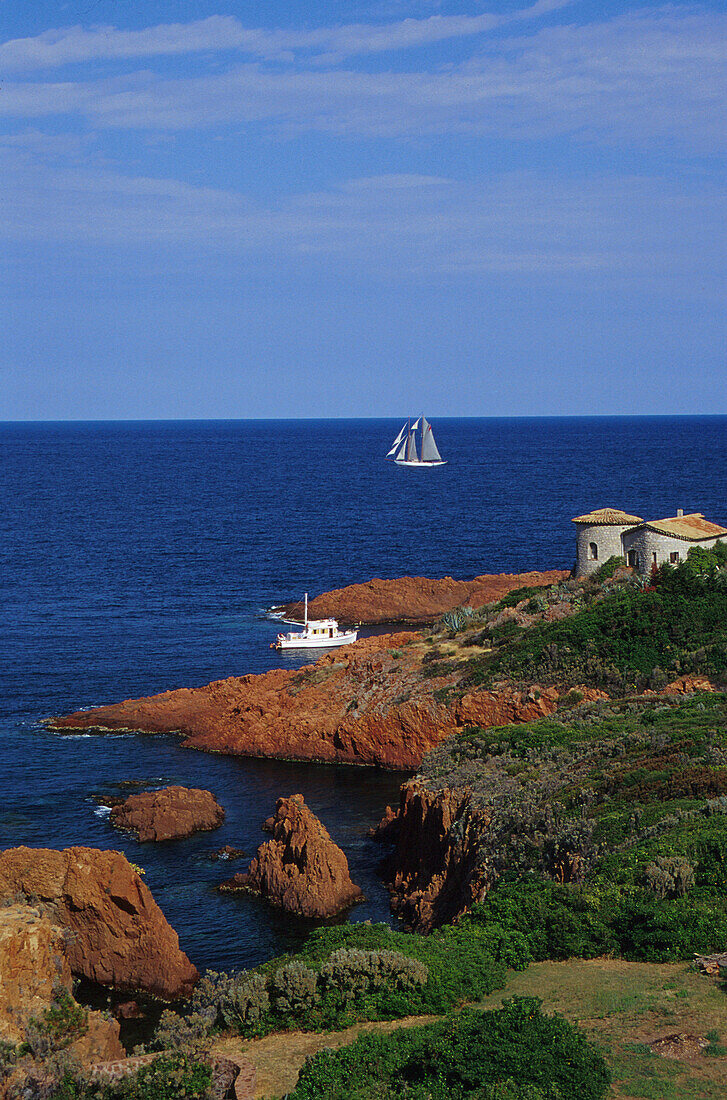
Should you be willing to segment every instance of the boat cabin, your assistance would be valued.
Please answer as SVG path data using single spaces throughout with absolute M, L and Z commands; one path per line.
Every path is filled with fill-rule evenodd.
M 338 624 L 336 619 L 327 619 L 325 620 L 308 620 L 305 630 L 306 636 L 323 637 L 335 637 L 338 633 Z

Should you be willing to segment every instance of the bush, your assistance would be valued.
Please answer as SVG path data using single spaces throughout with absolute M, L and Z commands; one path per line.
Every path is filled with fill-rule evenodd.
M 691 551 L 688 560 L 675 568 L 664 566 L 658 572 L 656 589 L 645 590 L 634 583 L 619 585 L 601 593 L 575 615 L 558 622 L 538 624 L 491 655 L 475 658 L 470 664 L 468 683 L 488 683 L 499 677 L 556 682 L 560 684 L 591 684 L 622 695 L 651 686 L 650 679 L 654 670 L 659 669 L 659 680 L 686 672 L 722 677 L 727 670 L 727 571 L 724 565 L 705 565 L 704 554 L 694 558 Z
M 450 927 L 426 937 L 394 931 L 386 925 L 349 924 L 316 930 L 297 956 L 274 960 L 258 969 L 234 975 L 208 972 L 199 983 L 184 1016 L 165 1010 L 153 1043 L 156 1048 L 174 1047 L 200 1050 L 214 1028 L 228 1028 L 248 1037 L 290 1028 L 341 1029 L 359 1020 L 392 1019 L 414 1014 L 440 1014 L 471 1000 L 481 998 L 504 984 L 505 966 L 525 966 L 528 948 L 523 937 L 504 930 L 478 930 L 476 934 Z
M 333 952 L 320 971 L 320 978 L 323 990 L 338 993 L 345 1001 L 365 996 L 372 991 L 385 987 L 401 991 L 411 990 L 426 983 L 429 969 L 422 963 L 392 951 L 371 951 L 342 948 Z
M 533 877 L 514 882 L 500 883 L 461 921 L 464 928 L 483 926 L 485 931 L 492 926 L 522 934 L 533 960 L 599 957 L 604 954 L 617 953 L 628 959 L 651 962 L 665 962 L 691 959 L 694 953 L 708 953 L 722 948 L 727 940 L 727 914 L 723 899 L 688 897 L 661 900 L 650 891 L 606 883 L 583 887 L 564 885 Z
M 388 1100 L 404 1096 L 419 1100 L 483 1100 L 535 1100 L 539 1097 L 563 1100 L 603 1100 L 611 1078 L 602 1057 L 591 1048 L 580 1030 L 560 1017 L 543 1015 L 536 998 L 515 998 L 496 1010 L 483 1013 L 468 1011 L 427 1027 L 399 1031 L 386 1035 L 368 1035 L 340 1051 L 320 1053 L 306 1063 L 290 1100 Z
M 299 961 L 293 961 L 277 969 L 269 980 L 270 1002 L 274 1012 L 283 1016 L 297 1015 L 308 1011 L 317 1000 L 317 974 Z
M 608 558 L 595 572 L 594 578 L 597 582 L 602 583 L 612 577 L 617 570 L 625 565 L 624 557 L 615 555 Z
M 644 874 L 647 885 L 659 899 L 682 897 L 694 886 L 695 881 L 694 870 L 688 860 L 680 856 L 660 856 L 646 866 Z
M 30 1017 L 25 1028 L 25 1041 L 20 1050 L 31 1054 L 33 1058 L 40 1059 L 48 1058 L 52 1054 L 65 1049 L 86 1033 L 88 1025 L 88 1011 L 77 1003 L 66 990 L 57 991 L 51 1004 L 39 1017 Z

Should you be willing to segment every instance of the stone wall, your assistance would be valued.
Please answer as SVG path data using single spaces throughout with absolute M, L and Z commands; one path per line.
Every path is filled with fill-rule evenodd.
M 622 533 L 631 530 L 627 525 L 593 524 L 577 524 L 577 576 L 584 576 L 592 574 L 606 561 L 613 556 L 623 556 L 623 551 L 621 538 Z M 591 557 L 591 542 L 597 546 L 597 559 Z
M 649 575 L 654 561 L 658 566 L 671 561 L 671 554 L 679 554 L 679 561 L 686 560 L 689 550 L 694 546 L 698 545 L 704 548 L 712 548 L 716 543 L 718 538 L 701 541 L 697 543 L 665 535 L 642 525 L 625 532 L 623 538 L 623 553 L 627 560 L 627 564 L 631 564 L 644 575 Z M 630 560 L 629 554 L 635 555 L 635 560 Z

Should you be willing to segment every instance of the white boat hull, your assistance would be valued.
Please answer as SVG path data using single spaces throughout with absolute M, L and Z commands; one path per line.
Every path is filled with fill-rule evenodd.
M 306 637 L 302 634 L 279 635 L 274 647 L 281 650 L 288 649 L 319 649 L 337 647 L 357 641 L 357 630 L 340 633 L 333 637 Z
M 423 461 L 419 460 L 415 461 L 414 460 L 394 459 L 397 465 L 409 467 L 430 467 L 441 466 L 447 464 L 446 460 Z

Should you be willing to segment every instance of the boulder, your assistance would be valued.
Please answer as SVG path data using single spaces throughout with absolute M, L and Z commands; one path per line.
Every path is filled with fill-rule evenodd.
M 261 845 L 246 874 L 238 874 L 219 887 L 224 891 L 245 890 L 259 893 L 270 902 L 298 915 L 318 919 L 329 917 L 364 899 L 362 891 L 351 881 L 346 857 L 341 849 L 332 841 L 328 832 L 306 805 L 301 794 L 278 800 L 272 824 L 272 839 Z
M 53 921 L 72 933 L 66 946 L 65 957 L 73 974 L 119 990 L 144 991 L 167 1001 L 189 996 L 200 975 L 179 946 L 178 938 L 140 876 L 121 852 L 80 847 L 58 850 L 19 847 L 0 853 L 0 898 L 12 898 L 17 895 L 32 896 L 45 904 Z
M 224 820 L 225 812 L 210 791 L 172 786 L 163 789 L 133 794 L 120 804 L 112 807 L 109 821 L 116 827 L 133 831 L 140 841 L 160 841 L 187 837 L 199 831 L 210 831 L 220 827 Z

